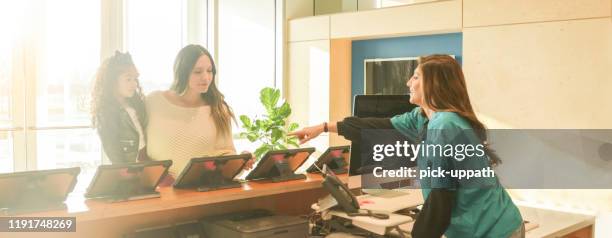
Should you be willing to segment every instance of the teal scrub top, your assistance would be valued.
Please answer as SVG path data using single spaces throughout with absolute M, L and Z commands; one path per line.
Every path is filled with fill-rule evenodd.
M 453 238 L 508 237 L 522 224 L 522 218 L 518 209 L 496 177 L 484 177 L 467 179 L 426 177 L 420 180 L 423 196 L 426 201 L 432 188 L 444 188 L 456 191 L 456 201 L 451 213 L 451 222 L 445 233 L 446 237 Z M 425 145 L 445 145 L 470 144 L 474 146 L 482 144 L 474 132 L 469 122 L 456 113 L 452 112 L 436 112 L 432 115 L 430 120 L 421 112 L 421 108 L 417 107 L 410 112 L 392 117 L 391 122 L 394 128 L 404 135 Z M 467 170 L 477 170 L 490 167 L 488 156 L 478 156 L 473 153 L 471 157 L 465 157 L 460 161 L 451 156 L 435 153 L 432 148 L 426 155 L 420 154 L 417 158 L 417 165 L 420 171 L 429 168 L 433 169 L 454 170 L 460 169 Z M 421 137 L 426 139 L 421 142 Z

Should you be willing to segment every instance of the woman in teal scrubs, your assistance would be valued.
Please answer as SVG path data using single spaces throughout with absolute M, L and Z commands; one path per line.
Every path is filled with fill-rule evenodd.
M 500 161 L 494 153 L 486 149 L 487 136 L 485 127 L 477 118 L 472 108 L 461 67 L 454 58 L 447 55 L 433 55 L 419 58 L 419 65 L 407 84 L 410 90 L 410 102 L 419 106 L 410 112 L 389 118 L 365 118 L 347 117 L 341 121 L 322 124 L 304 128 L 291 134 L 297 136 L 302 144 L 325 132 L 335 132 L 349 140 L 360 140 L 362 129 L 395 129 L 415 141 L 423 141 L 423 145 L 484 145 L 484 153 L 459 160 L 455 157 L 442 155 L 418 157 L 417 164 L 420 170 L 432 169 L 457 170 L 478 170 L 487 169 Z M 422 209 L 413 226 L 412 237 L 440 237 L 444 235 L 449 238 L 497 237 L 524 237 L 525 233 L 522 218 L 518 209 L 496 177 L 483 177 L 469 180 L 449 177 L 443 178 L 423 177 L 420 182 L 425 201 Z

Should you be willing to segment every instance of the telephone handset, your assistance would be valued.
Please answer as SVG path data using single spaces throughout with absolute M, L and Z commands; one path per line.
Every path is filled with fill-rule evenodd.
M 331 170 L 327 169 L 327 165 L 324 165 L 321 173 L 324 177 L 323 186 L 332 196 L 337 202 L 342 209 L 346 212 L 348 216 L 368 216 L 380 219 L 388 219 L 390 216 L 386 214 L 374 213 L 368 210 L 364 211 L 367 213 L 360 212 L 360 207 L 359 203 L 357 199 L 350 191 L 346 185 L 340 181 L 336 175 Z
M 331 170 L 327 170 L 325 164 L 324 169 L 325 173 L 322 173 L 324 177 L 323 186 L 334 198 L 346 213 L 357 213 L 360 207 L 357 199 L 350 191 L 347 186 L 340 181 Z

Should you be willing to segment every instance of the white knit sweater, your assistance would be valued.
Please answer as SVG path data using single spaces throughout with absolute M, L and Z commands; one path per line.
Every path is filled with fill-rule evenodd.
M 215 125 L 211 114 L 211 110 L 210 106 L 204 106 L 195 108 L 183 107 L 171 103 L 166 97 L 162 91 L 156 91 L 149 94 L 146 99 L 146 107 L 149 119 L 147 129 L 147 148 L 148 156 L 154 160 L 173 160 L 173 164 L 170 169 L 170 173 L 176 177 L 184 168 L 190 159 L 198 157 L 231 154 L 235 154 L 235 149 L 231 135 L 218 137 Z

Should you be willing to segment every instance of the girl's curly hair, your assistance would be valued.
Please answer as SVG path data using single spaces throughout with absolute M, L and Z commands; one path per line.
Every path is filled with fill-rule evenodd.
M 114 55 L 103 61 L 96 74 L 94 86 L 92 93 L 91 112 L 93 128 L 101 129 L 101 122 L 114 122 L 117 118 L 120 112 L 121 106 L 116 96 L 119 76 L 125 72 L 129 68 L 134 66 L 130 53 L 122 53 L 116 50 Z M 135 109 L 142 128 L 146 126 L 146 114 L 144 100 L 144 96 L 140 84 L 137 80 L 138 85 L 135 94 L 131 97 L 127 99 L 127 104 L 131 107 Z

